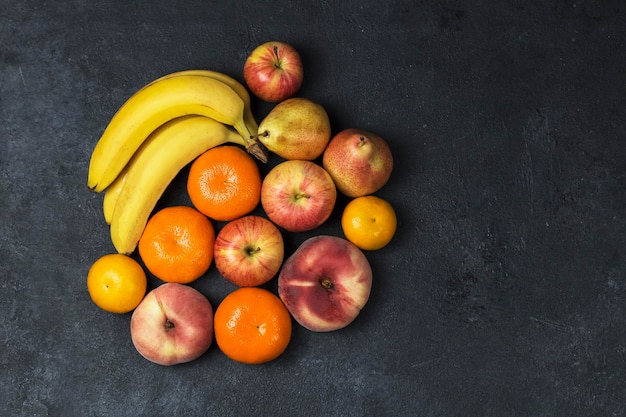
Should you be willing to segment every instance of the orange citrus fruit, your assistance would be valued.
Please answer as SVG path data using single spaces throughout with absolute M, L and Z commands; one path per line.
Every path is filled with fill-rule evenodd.
M 395 212 L 392 206 L 384 199 L 372 195 L 354 198 L 348 203 L 344 209 L 341 220 L 342 229 L 346 238 L 358 247 L 365 250 L 377 250 L 387 245 L 392 239 L 396 231 L 397 224 L 397 220 Z
M 217 221 L 229 221 L 241 217 L 255 209 L 260 200 L 261 184 L 261 175 L 255 160 L 247 152 L 236 146 L 225 145 L 210 149 L 198 157 L 191 165 L 187 183 L 187 191 L 192 203 L 200 212 Z
M 214 317 L 214 329 L 216 341 L 221 351 L 230 358 L 241 363 L 252 364 L 260 364 L 273 360 L 282 354 L 290 341 L 292 328 L 290 314 L 280 299 L 270 291 L 257 287 L 242 287 L 228 294 L 217 308 Z
M 138 251 L 147 269 L 156 277 L 166 282 L 172 282 L 184 284 L 194 281 L 207 271 L 213 260 L 213 253 L 215 237 L 215 230 L 210 220 L 194 208 L 185 206 L 172 206 L 160 210 L 150 218 L 138 243 Z
M 89 270 L 87 280 L 88 291 L 93 302 L 100 308 L 106 311 L 120 314 L 129 312 L 139 305 L 146 292 L 147 284 L 146 274 L 139 263 L 126 255 L 118 254 L 107 254 L 96 260 Z

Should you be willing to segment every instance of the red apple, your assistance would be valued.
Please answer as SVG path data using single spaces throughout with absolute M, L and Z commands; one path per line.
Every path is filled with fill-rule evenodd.
M 216 268 L 230 282 L 241 287 L 262 285 L 270 280 L 278 273 L 284 257 L 284 244 L 282 236 L 277 227 L 271 221 L 259 216 L 249 215 L 227 223 L 220 231 L 217 236 L 214 247 L 214 257 Z
M 243 70 L 244 80 L 253 94 L 267 102 L 278 102 L 294 96 L 300 88 L 303 78 L 303 68 L 300 56 L 296 49 L 292 46 L 283 42 L 274 41 L 263 44 L 254 49 L 245 62 Z
M 387 142 L 379 136 L 373 133 L 358 129 L 345 129 L 334 136 L 330 141 L 324 152 L 322 164 L 332 177 L 338 190 L 345 195 L 351 197 L 358 197 L 371 194 L 379 190 L 389 180 L 393 167 L 393 158 Z
M 285 262 L 278 277 L 278 290 L 279 296 L 291 314 L 298 323 L 311 331 L 326 332 L 344 328 L 356 318 L 369 299 L 372 283 L 372 271 L 369 263 L 363 252 L 347 240 L 334 236 L 321 235 L 306 239 Z
M 147 294 L 131 316 L 130 326 L 132 342 L 139 353 L 148 360 L 158 364 L 168 366 L 191 361 L 199 357 L 208 350 L 212 342 L 213 336 L 213 309 L 207 298 L 194 288 L 179 283 L 166 283 L 159 286 Z
M 329 174 L 319 165 L 311 161 L 297 160 L 289 160 L 276 165 L 265 177 L 262 183 L 261 194 L 261 203 L 264 210 L 271 221 L 289 231 L 294 232 L 301 232 L 311 230 L 321 225 L 329 218 L 335 205 L 337 194 L 335 186 Z

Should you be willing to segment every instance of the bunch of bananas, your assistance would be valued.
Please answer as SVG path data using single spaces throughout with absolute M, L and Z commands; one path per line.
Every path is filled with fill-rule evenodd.
M 115 114 L 94 148 L 89 165 L 88 187 L 97 192 L 104 192 L 103 208 L 105 220 L 110 225 L 111 239 L 118 253 L 129 254 L 135 250 L 150 215 L 162 194 L 181 169 L 210 148 L 226 143 L 239 144 L 261 161 L 267 161 L 266 151 L 257 141 L 258 126 L 251 111 L 249 93 L 241 83 L 226 74 L 207 70 L 189 70 L 169 74 L 150 83 L 131 96 Z

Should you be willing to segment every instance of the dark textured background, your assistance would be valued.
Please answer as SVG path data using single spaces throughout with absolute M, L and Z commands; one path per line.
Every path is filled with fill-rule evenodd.
M 0 416 L 599 416 L 626 416 L 626 159 L 624 150 L 626 110 L 626 15 L 623 1 L 550 0 L 546 1 L 269 1 L 14 1 L 0 0 L 0 343 Z M 290 346 L 282 357 L 263 366 L 243 366 L 227 359 L 215 346 L 197 362 L 168 368 L 149 363 L 135 352 L 129 337 L 129 315 L 114 315 L 98 310 L 88 297 L 85 280 L 90 263 L 113 250 L 101 210 L 102 196 L 86 191 L 87 168 L 91 151 L 111 116 L 129 95 L 156 77 L 185 68 L 210 68 L 241 78 L 244 59 L 256 45 L 274 38 L 292 43 L 302 54 L 306 73 L 301 95 L 322 103 L 330 114 L 334 132 L 349 126 L 372 130 L 388 139 L 396 159 L 394 175 L 378 195 L 389 200 L 398 211 L 399 229 L 394 241 L 383 250 L 367 253 L 376 276 L 370 301 L 354 324 L 336 333 L 316 334 L 296 326 Z M 194 284 L 216 306 L 232 288 L 213 269 Z M 329 222 L 315 232 L 285 236 L 289 253 L 313 233 L 342 234 L 338 221 L 344 198 Z M 163 197 L 162 205 L 185 204 L 184 171 Z M 261 120 L 272 106 L 257 101 L 253 110 Z

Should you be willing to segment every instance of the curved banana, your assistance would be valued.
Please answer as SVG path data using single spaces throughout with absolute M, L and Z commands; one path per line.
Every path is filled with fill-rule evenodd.
M 237 80 L 230 76 L 224 73 L 216 71 L 201 69 L 193 69 L 189 70 L 184 70 L 168 74 L 159 79 L 181 76 L 192 75 L 204 76 L 221 81 L 233 89 L 240 97 L 244 103 L 244 110 L 243 119 L 249 131 L 253 133 L 258 132 L 258 124 L 251 110 L 251 97 L 246 87 Z
M 243 137 L 231 128 L 210 118 L 199 116 L 187 116 L 172 120 L 157 129 L 139 149 L 128 166 L 125 183 L 116 201 L 111 222 L 110 232 L 113 245 L 119 253 L 130 254 L 135 250 L 150 215 L 165 190 L 181 169 L 210 148 L 229 142 L 245 146 Z
M 169 78 L 165 77 L 149 84 L 138 91 L 127 100 L 113 117 L 93 151 L 89 168 L 88 187 L 96 191 L 102 191 L 112 183 L 139 147 L 154 130 L 165 123 L 177 117 L 194 114 L 212 118 L 219 122 L 233 126 L 242 137 L 246 147 L 253 143 L 253 132 L 249 131 L 243 120 L 244 102 L 234 90 L 223 82 L 210 77 L 195 75 L 182 75 Z
M 129 162 L 122 172 L 118 176 L 112 184 L 106 188 L 104 192 L 103 205 L 103 212 L 106 223 L 110 225 L 117 200 L 126 181 L 128 168 L 133 162 Z

